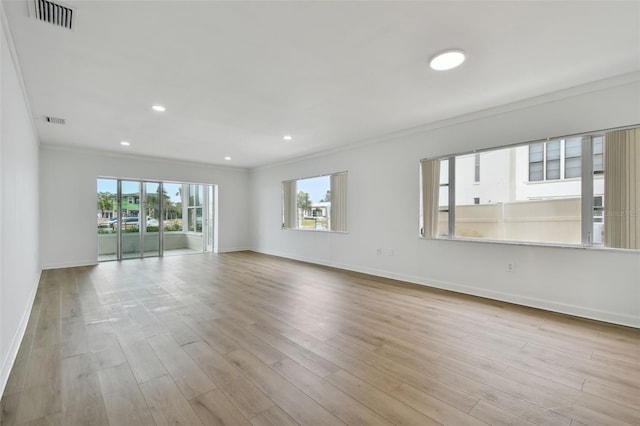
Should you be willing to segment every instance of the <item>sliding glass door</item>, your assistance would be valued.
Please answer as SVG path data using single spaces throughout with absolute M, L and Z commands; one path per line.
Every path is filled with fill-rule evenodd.
M 129 259 L 193 253 L 212 252 L 216 250 L 214 221 L 215 215 L 215 185 L 151 181 L 145 181 L 99 178 L 97 182 L 98 220 L 98 261 Z
M 152 257 L 159 256 L 161 251 L 162 217 L 162 207 L 164 196 L 164 191 L 160 182 L 144 182 L 144 195 L 143 199 L 144 213 L 141 217 L 140 228 L 143 232 L 142 237 L 144 243 L 142 257 Z
M 120 243 L 121 254 L 120 258 L 124 259 L 141 257 L 142 250 L 140 222 L 141 214 L 141 182 L 137 181 L 120 181 L 120 207 L 115 225 L 119 237 Z

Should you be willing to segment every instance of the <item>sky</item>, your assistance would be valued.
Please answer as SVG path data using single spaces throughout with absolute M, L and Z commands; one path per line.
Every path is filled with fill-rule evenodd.
M 309 193 L 310 197 L 312 203 L 316 203 L 325 197 L 327 191 L 330 187 L 330 176 L 322 176 L 318 177 L 298 180 L 297 183 L 297 192 L 301 191 Z
M 117 193 L 117 179 L 97 179 L 97 192 L 108 192 L 113 194 Z M 181 202 L 180 196 L 176 195 L 178 192 L 182 184 L 166 182 L 164 184 L 164 190 L 170 198 L 172 202 Z M 127 181 L 123 180 L 122 187 L 123 193 L 134 193 L 139 191 L 139 182 L 133 181 Z M 149 183 L 149 190 L 155 193 L 157 190 L 157 183 Z

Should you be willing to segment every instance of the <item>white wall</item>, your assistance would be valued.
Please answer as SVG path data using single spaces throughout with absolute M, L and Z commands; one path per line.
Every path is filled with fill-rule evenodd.
M 39 213 L 38 198 L 38 140 L 35 133 L 28 106 L 25 100 L 19 75 L 11 53 L 6 24 L 2 15 L 0 59 L 1 68 L 0 109 L 0 264 L 0 393 L 3 390 L 24 332 L 39 280 L 40 272 L 40 264 L 38 256 L 38 217 Z
M 218 167 L 155 159 L 123 156 L 85 151 L 76 151 L 47 147 L 43 145 L 41 149 L 41 189 L 40 193 L 41 213 L 40 255 L 43 269 L 92 264 L 96 264 L 98 250 L 96 220 L 96 180 L 98 176 L 214 184 L 218 185 L 218 247 L 220 252 L 246 249 L 249 245 L 249 222 L 254 218 L 249 212 L 249 172 L 245 169 Z
M 350 269 L 581 316 L 640 327 L 640 253 L 609 250 L 549 247 L 458 241 L 427 240 L 418 238 L 419 218 L 419 160 L 423 158 L 620 126 L 636 124 L 640 121 L 640 75 L 634 74 L 480 113 L 444 124 L 361 147 L 253 170 L 251 174 L 252 199 L 261 208 L 252 233 L 254 250 L 266 253 Z M 310 232 L 281 229 L 281 180 L 348 170 L 348 234 Z M 507 263 L 515 262 L 515 272 L 506 272 Z M 376 248 L 382 248 L 384 255 L 376 255 Z

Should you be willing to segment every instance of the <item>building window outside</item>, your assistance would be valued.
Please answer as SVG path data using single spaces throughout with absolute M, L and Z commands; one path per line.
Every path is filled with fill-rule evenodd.
M 544 180 L 544 143 L 538 143 L 529 145 L 529 181 L 540 181 Z
M 545 158 L 546 162 L 546 180 L 555 180 L 560 179 L 560 173 L 561 169 L 560 165 L 561 159 L 561 141 L 554 141 L 546 143 L 546 154 Z
M 581 167 L 582 155 L 582 142 L 581 138 L 574 138 L 565 140 L 565 163 L 564 167 L 565 175 L 565 179 L 581 177 L 581 173 L 582 165 Z
M 537 143 L 529 145 L 529 182 L 535 182 L 550 180 L 580 178 L 582 174 L 582 141 L 580 137 L 571 138 L 541 143 Z M 602 136 L 593 136 L 593 145 L 594 173 L 600 173 L 603 171 L 603 151 Z
M 593 170 L 594 174 L 600 174 L 604 173 L 604 149 L 603 151 L 604 142 L 603 144 L 604 138 L 601 136 L 597 136 L 593 138 Z

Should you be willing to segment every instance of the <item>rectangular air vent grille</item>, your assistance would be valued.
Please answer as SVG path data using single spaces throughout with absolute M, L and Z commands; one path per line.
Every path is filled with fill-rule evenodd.
M 47 123 L 63 125 L 65 125 L 66 122 L 65 119 L 61 118 L 45 116 L 44 118 Z
M 46 0 L 33 0 L 32 8 L 33 16 L 38 20 L 71 30 L 75 30 L 74 20 L 75 18 L 75 13 L 74 9 Z

